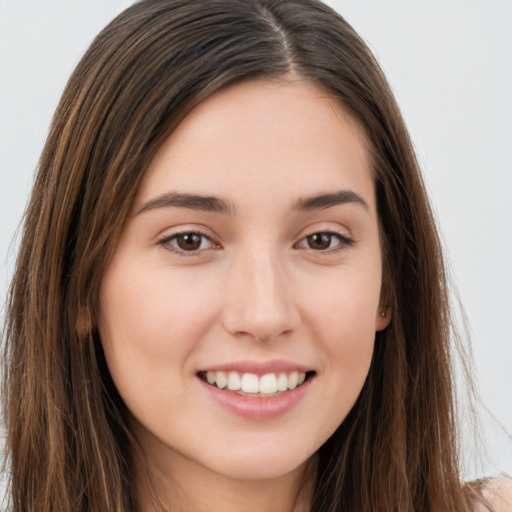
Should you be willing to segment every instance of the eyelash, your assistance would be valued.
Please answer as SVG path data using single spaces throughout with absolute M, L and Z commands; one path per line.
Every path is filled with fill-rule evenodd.
M 309 249 L 320 254 L 333 254 L 348 248 L 355 244 L 355 240 L 336 232 L 330 231 L 318 231 L 310 234 L 304 237 L 298 242 L 294 244 L 294 248 Z M 171 242 L 185 236 L 198 236 L 202 238 L 201 245 L 205 239 L 209 241 L 215 246 L 221 247 L 214 239 L 199 230 L 193 231 L 186 231 L 167 236 L 158 241 L 157 244 L 169 251 L 180 256 L 187 257 L 195 256 L 205 249 L 197 249 L 189 251 L 172 246 Z M 318 235 L 330 237 L 328 242 L 332 242 L 332 238 L 338 239 L 338 243 L 333 247 L 328 247 L 325 249 L 316 250 L 311 247 L 301 247 L 300 244 L 304 242 L 308 243 L 308 239 Z
M 200 249 L 189 251 L 176 247 L 171 244 L 172 241 L 188 235 L 190 236 L 193 235 L 201 237 L 201 245 L 205 239 L 211 242 L 215 246 L 220 246 L 212 237 L 198 230 L 192 230 L 190 231 L 185 231 L 176 233 L 170 236 L 167 236 L 157 241 L 157 244 L 169 251 L 180 256 L 187 257 L 191 257 L 197 255 L 201 251 Z
M 306 236 L 301 239 L 295 246 L 296 247 L 313 250 L 315 252 L 332 254 L 346 249 L 354 245 L 355 242 L 356 241 L 348 237 L 339 233 L 331 231 L 317 231 Z M 300 243 L 307 242 L 309 238 L 319 235 L 323 237 L 325 236 L 329 237 L 329 243 L 334 238 L 338 239 L 338 243 L 333 247 L 327 247 L 326 249 L 322 249 L 316 250 L 311 247 L 300 247 Z

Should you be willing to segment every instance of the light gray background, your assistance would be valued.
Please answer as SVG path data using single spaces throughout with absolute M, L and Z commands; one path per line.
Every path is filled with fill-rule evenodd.
M 482 417 L 490 455 L 482 467 L 468 472 L 469 476 L 507 471 L 512 474 L 512 335 L 509 323 L 512 316 L 512 175 L 510 149 L 512 141 L 512 0 L 432 0 L 428 1 L 330 0 L 329 4 L 337 9 L 365 39 L 381 63 L 392 85 L 412 135 L 439 220 L 454 280 L 472 326 L 476 364 L 475 376 L 479 382 L 483 406 Z M 0 296 L 4 298 L 16 248 L 9 248 L 27 199 L 39 155 L 44 142 L 52 115 L 69 74 L 96 33 L 113 17 L 132 2 L 128 0 L 0 0 Z M 469 443 L 464 450 L 473 455 L 474 447 Z

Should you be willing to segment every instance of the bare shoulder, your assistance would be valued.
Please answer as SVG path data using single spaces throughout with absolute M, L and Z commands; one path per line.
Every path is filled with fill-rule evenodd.
M 480 490 L 483 496 L 492 507 L 493 512 L 512 512 L 512 478 L 507 476 L 501 476 L 499 477 L 486 479 L 481 481 Z M 475 512 L 487 512 L 487 508 L 480 505 L 475 509 Z

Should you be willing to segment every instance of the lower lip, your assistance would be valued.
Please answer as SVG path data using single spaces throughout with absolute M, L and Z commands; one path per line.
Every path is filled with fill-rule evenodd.
M 239 395 L 237 393 L 223 390 L 213 386 L 200 379 L 201 384 L 210 397 L 221 406 L 233 413 L 239 416 L 250 419 L 269 419 L 277 417 L 286 413 L 291 410 L 302 400 L 310 386 L 313 378 L 309 378 L 303 384 L 292 390 L 285 391 L 280 394 L 273 397 L 251 397 Z

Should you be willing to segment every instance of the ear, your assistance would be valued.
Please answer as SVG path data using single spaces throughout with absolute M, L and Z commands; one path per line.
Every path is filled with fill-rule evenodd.
M 388 326 L 391 321 L 391 306 L 384 304 L 380 304 L 377 311 L 375 325 L 375 331 L 381 331 L 388 327 Z
M 80 306 L 78 312 L 76 326 L 76 330 L 80 340 L 84 339 L 92 333 L 93 327 L 90 315 L 88 308 L 84 306 Z
M 394 302 L 394 290 L 391 284 L 391 279 L 388 272 L 384 269 L 381 285 L 379 306 L 377 310 L 375 324 L 375 331 L 381 331 L 387 328 L 391 321 L 392 317 L 392 305 Z

